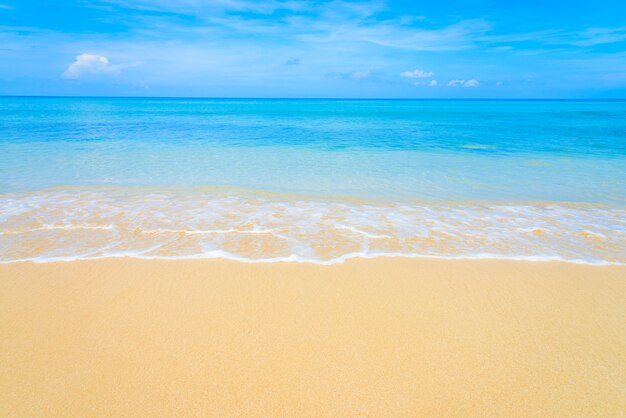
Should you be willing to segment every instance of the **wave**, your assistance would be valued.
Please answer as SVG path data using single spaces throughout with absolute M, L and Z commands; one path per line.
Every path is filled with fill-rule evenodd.
M 119 257 L 166 259 L 222 258 L 248 262 L 301 262 L 332 264 L 355 258 L 368 258 L 385 256 L 460 259 L 494 258 L 539 261 L 564 261 L 589 264 L 626 264 L 626 209 L 622 207 L 554 202 L 394 202 L 330 199 L 225 189 L 56 188 L 37 192 L 0 195 L 0 263 L 27 261 L 41 262 Z
M 87 256 L 47 257 L 38 257 L 22 259 L 2 260 L 0 264 L 8 264 L 29 262 L 38 263 L 50 263 L 125 258 L 145 260 L 206 260 L 217 259 L 228 260 L 246 263 L 306 263 L 322 265 L 331 265 L 340 264 L 352 259 L 397 258 L 426 259 L 453 260 L 495 260 L 541 262 L 560 262 L 573 264 L 597 266 L 626 266 L 626 262 L 598 260 L 570 259 L 553 256 L 505 256 L 490 254 L 478 254 L 463 256 L 441 256 L 417 254 L 384 253 L 368 254 L 359 253 L 347 254 L 330 260 L 306 259 L 294 255 L 287 257 L 253 259 L 242 257 L 222 251 L 216 251 L 210 253 L 187 256 L 146 256 L 141 254 L 125 253 L 112 253 L 100 256 L 91 257 Z

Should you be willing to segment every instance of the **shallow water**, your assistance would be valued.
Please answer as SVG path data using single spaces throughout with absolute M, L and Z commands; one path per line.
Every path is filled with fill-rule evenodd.
M 229 257 L 248 260 L 338 261 L 348 257 L 384 255 L 553 259 L 600 263 L 626 262 L 626 102 L 558 101 L 224 100 L 63 98 L 0 98 L 0 261 L 69 259 L 129 255 L 147 257 Z

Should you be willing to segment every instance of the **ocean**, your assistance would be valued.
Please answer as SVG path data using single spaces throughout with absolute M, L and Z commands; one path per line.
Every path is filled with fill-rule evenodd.
M 289 261 L 332 263 L 355 257 L 386 256 L 552 260 L 600 264 L 626 264 L 626 101 L 493 101 L 98 98 L 46 98 L 0 97 L 0 262 L 71 260 L 126 256 L 146 258 L 228 258 L 256 262 Z

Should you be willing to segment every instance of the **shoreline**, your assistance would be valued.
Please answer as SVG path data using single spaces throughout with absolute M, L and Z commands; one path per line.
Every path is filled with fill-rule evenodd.
M 152 193 L 128 192 L 94 189 L 81 192 L 51 191 L 0 199 L 0 249 L 0 263 L 16 261 L 55 261 L 129 256 L 144 259 L 211 259 L 224 258 L 247 262 L 286 261 L 332 264 L 351 258 L 414 256 L 447 259 L 488 259 L 563 260 L 588 264 L 626 263 L 624 225 L 626 207 L 611 207 L 547 204 L 543 206 L 482 203 L 380 206 L 368 204 L 350 204 L 312 200 L 286 200 L 223 194 L 156 192 Z
M 221 253 L 212 257 L 204 254 L 185 256 L 164 256 L 120 255 L 109 255 L 93 257 L 70 257 L 48 258 L 40 260 L 36 259 L 20 259 L 4 261 L 0 260 L 0 265 L 25 264 L 50 264 L 80 262 L 115 261 L 128 261 L 135 260 L 139 261 L 194 262 L 205 262 L 222 261 L 246 264 L 287 264 L 327 266 L 341 265 L 347 262 L 362 260 L 392 259 L 427 260 L 450 261 L 466 261 L 470 262 L 479 261 L 536 263 L 558 263 L 575 265 L 600 267 L 607 266 L 619 266 L 626 267 L 626 263 L 615 261 L 600 260 L 566 259 L 556 256 L 507 256 L 488 254 L 461 256 L 431 255 L 395 253 L 355 254 L 348 254 L 329 260 L 323 260 L 305 259 L 294 255 L 286 257 L 269 259 L 250 259 L 230 254 L 225 254 Z
M 305 263 L 244 263 L 226 260 L 143 260 L 126 258 L 48 263 L 23 262 L 0 265 L 0 412 L 6 416 L 283 415 L 362 415 L 617 416 L 626 412 L 626 389 L 622 383 L 626 370 L 626 266 L 596 266 L 565 263 L 498 260 L 450 260 L 385 258 L 351 260 L 330 266 Z
M 626 223 L 626 207 L 575 205 L 547 203 L 540 205 L 466 202 L 453 204 L 395 205 L 351 204 L 318 200 L 275 199 L 238 193 L 141 192 L 98 188 L 69 191 L 58 190 L 0 199 L 0 263 L 16 261 L 56 261 L 127 256 L 143 259 L 212 259 L 223 258 L 255 263 L 281 261 L 331 264 L 355 257 L 368 258 L 383 256 L 394 256 L 451 259 L 484 259 L 560 260 L 591 264 L 626 263 Z

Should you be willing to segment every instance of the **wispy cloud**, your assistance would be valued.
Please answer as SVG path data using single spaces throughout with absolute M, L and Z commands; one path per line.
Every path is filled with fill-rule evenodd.
M 572 44 L 580 46 L 591 46 L 603 44 L 617 43 L 626 40 L 626 27 L 619 27 L 615 28 L 588 28 L 579 35 L 581 39 L 572 41 Z
M 181 14 L 192 14 L 196 15 L 211 14 L 217 12 L 245 12 L 261 14 L 271 14 L 279 10 L 296 11 L 300 11 L 305 10 L 314 4 L 308 1 L 292 0 L 281 1 L 279 0 L 267 0 L 263 1 L 249 0 L 213 0 L 209 1 L 203 0 L 101 0 L 102 3 L 112 3 L 125 7 L 135 9 L 166 12 Z
M 141 33 L 148 35 L 153 27 L 156 35 L 164 25 L 168 30 L 195 33 L 220 31 L 221 36 L 239 37 L 245 34 L 256 35 L 279 36 L 285 40 L 323 43 L 360 42 L 391 48 L 419 51 L 456 51 L 482 47 L 498 50 L 510 50 L 515 48 L 509 44 L 532 43 L 543 45 L 566 45 L 586 47 L 626 41 L 626 27 L 592 27 L 577 31 L 553 29 L 516 33 L 493 33 L 494 25 L 485 19 L 463 19 L 447 24 L 432 25 L 424 16 L 403 15 L 398 17 L 389 17 L 384 13 L 389 7 L 384 1 L 352 1 L 274 0 L 264 1 L 238 0 L 95 0 L 104 3 L 114 4 L 131 9 L 156 11 L 169 14 L 158 16 L 149 14 L 139 17 L 145 26 Z M 179 15 L 193 16 L 193 20 L 176 20 Z
M 358 2 L 340 1 L 321 2 L 303 1 L 275 1 L 260 2 L 248 0 L 219 0 L 210 2 L 199 0 L 100 0 L 125 7 L 165 12 L 175 15 L 186 14 L 193 15 L 195 23 L 186 20 L 177 24 L 173 15 L 169 19 L 169 29 L 173 30 L 176 25 L 181 29 L 189 32 L 225 29 L 222 35 L 239 37 L 245 34 L 268 35 L 280 36 L 285 40 L 322 43 L 338 43 L 361 42 L 385 47 L 421 51 L 451 51 L 472 48 L 481 37 L 487 34 L 492 27 L 490 23 L 481 19 L 468 19 L 438 26 L 426 25 L 423 16 L 403 16 L 395 18 L 386 18 L 382 13 L 387 7 L 383 1 L 362 1 Z M 143 23 L 150 25 L 158 20 L 163 24 L 163 17 L 143 16 Z
M 371 95 L 404 97 L 413 94 L 486 95 L 497 87 L 496 80 L 508 80 L 500 86 L 498 94 L 547 95 L 557 86 L 562 89 L 559 94 L 568 89 L 626 88 L 624 73 L 626 56 L 617 54 L 626 42 L 626 25 L 589 19 L 589 27 L 576 27 L 576 23 L 552 18 L 526 23 L 499 19 L 498 13 L 478 13 L 479 9 L 464 5 L 453 15 L 423 3 L 418 7 L 388 0 L 58 0 L 78 18 L 76 22 L 59 14 L 49 17 L 5 19 L 0 28 L 0 62 L 12 63 L 0 67 L 0 92 L 9 91 L 17 78 L 22 77 L 25 84 L 44 79 L 61 88 L 87 88 L 91 85 L 150 85 L 151 91 L 181 94 L 286 95 Z M 137 59 L 144 64 L 132 71 L 126 69 Z M 61 72 L 66 80 L 81 79 L 82 83 L 58 82 Z M 406 89 L 412 84 L 425 88 Z M 477 79 L 466 77 L 472 74 L 481 75 Z
M 326 73 L 326 77 L 330 78 L 345 79 L 350 79 L 359 81 L 372 78 L 373 74 L 370 70 L 356 70 L 358 71 L 346 72 L 336 72 Z
M 371 72 L 369 70 L 365 70 L 363 71 L 356 71 L 351 73 L 350 76 L 352 78 L 356 80 L 359 80 L 368 78 L 371 76 Z
M 626 26 L 618 27 L 596 27 L 586 28 L 576 31 L 571 31 L 552 29 L 519 33 L 491 35 L 487 35 L 482 38 L 482 41 L 488 44 L 501 43 L 534 43 L 540 45 L 556 45 L 586 47 L 592 47 L 598 45 L 617 43 L 626 41 Z M 494 47 L 511 49 L 510 45 L 505 46 Z
M 466 20 L 436 29 L 429 29 L 412 26 L 403 25 L 398 21 L 359 22 L 352 20 L 348 20 L 339 25 L 322 21 L 313 26 L 314 30 L 308 33 L 304 31 L 298 38 L 306 41 L 317 42 L 363 42 L 385 47 L 418 51 L 453 51 L 473 48 L 478 38 L 490 30 L 490 24 L 482 20 Z

